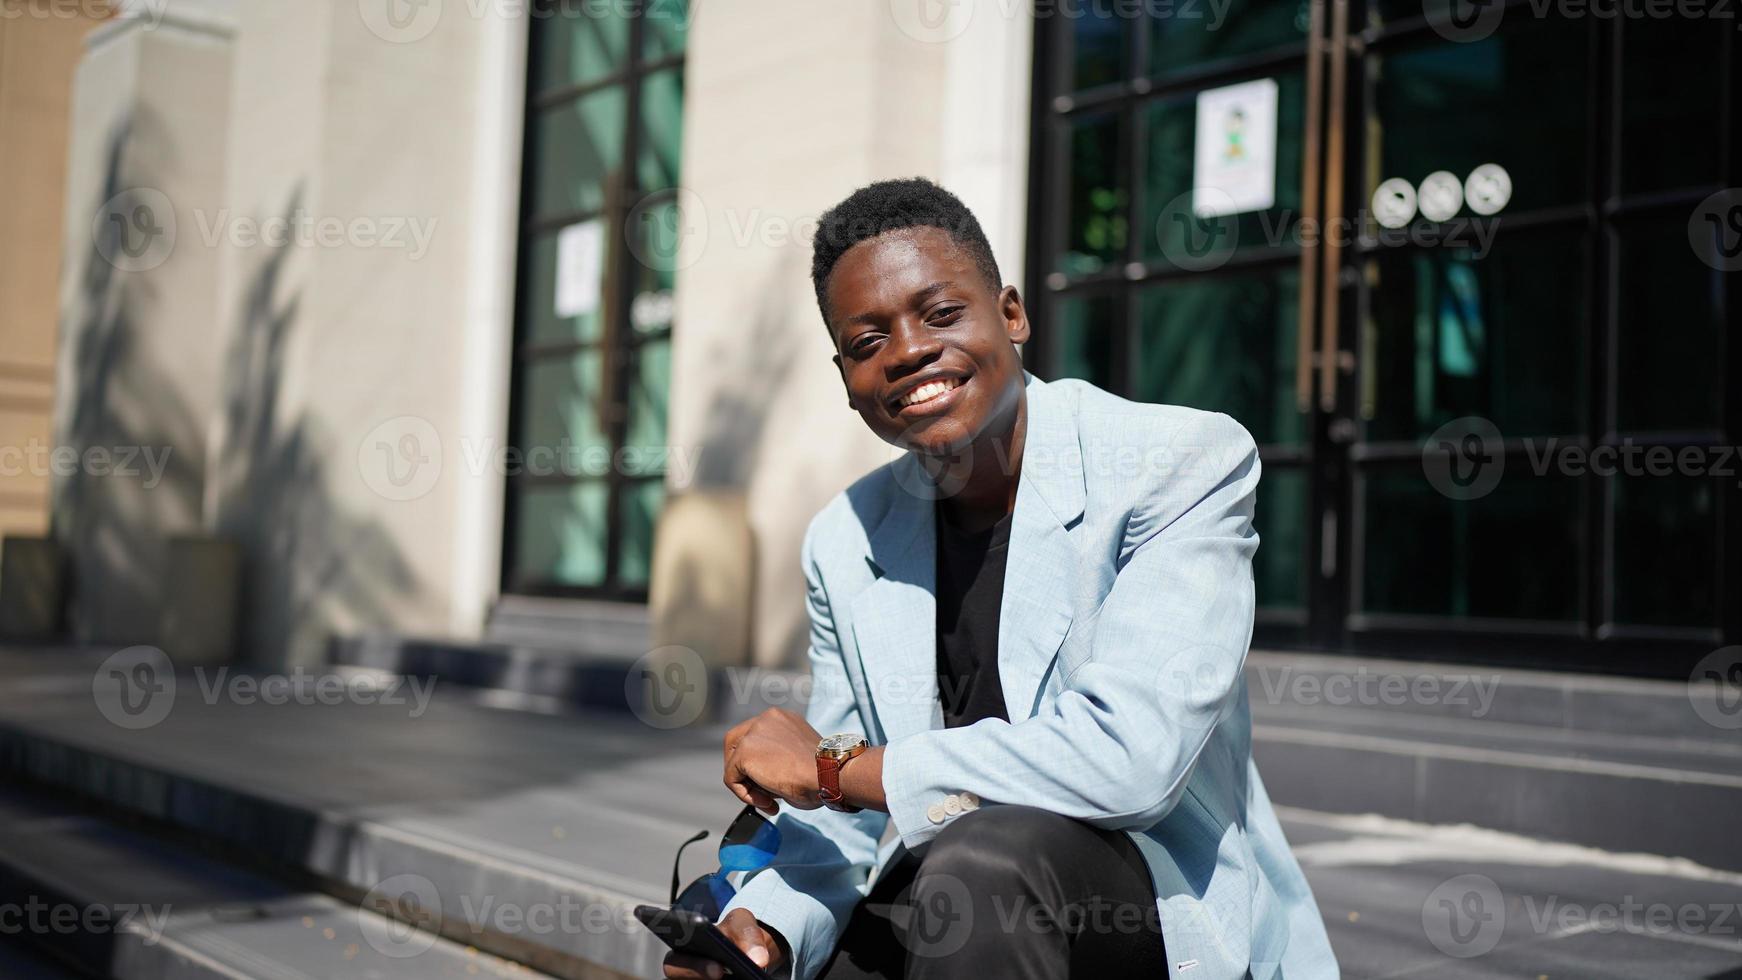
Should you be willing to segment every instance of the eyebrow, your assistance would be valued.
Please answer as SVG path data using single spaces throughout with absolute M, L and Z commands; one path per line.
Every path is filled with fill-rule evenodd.
M 924 303 L 937 293 L 957 285 L 952 281 L 935 281 L 915 291 L 910 298 L 910 304 L 917 306 Z M 842 324 L 847 325 L 875 323 L 879 319 L 876 315 L 869 313 L 859 313 L 845 318 Z

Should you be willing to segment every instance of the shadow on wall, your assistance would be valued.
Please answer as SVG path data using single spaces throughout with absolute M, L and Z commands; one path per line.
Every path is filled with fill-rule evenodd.
M 746 498 L 765 455 L 775 407 L 766 394 L 786 390 L 800 349 L 789 336 L 790 305 L 785 301 L 791 276 L 805 274 L 802 250 L 788 249 L 760 285 L 742 294 L 761 298 L 742 322 L 712 334 L 725 340 L 710 358 L 715 378 L 738 380 L 715 384 L 708 402 L 692 484 L 678 491 L 721 498 L 701 510 L 706 519 L 723 519 L 726 514 L 747 516 L 747 508 L 725 505 L 730 497 Z M 764 631 L 772 626 L 753 616 L 756 542 L 748 526 L 720 529 L 718 533 L 691 533 L 696 516 L 680 523 L 686 539 L 672 550 L 672 566 L 661 570 L 661 606 L 676 615 L 695 610 L 727 629 L 740 629 L 740 615 L 751 621 L 743 628 Z M 762 666 L 801 666 L 810 627 L 803 616 L 772 649 L 797 652 L 800 661 L 766 664 Z M 662 631 L 679 638 L 707 633 L 706 624 Z M 720 579 L 729 570 L 745 579 L 738 588 L 724 587 Z M 749 652 L 771 649 L 752 640 Z
M 297 407 L 282 404 L 287 344 L 297 322 L 299 296 L 279 297 L 291 245 L 272 246 L 249 280 L 223 370 L 224 449 L 217 464 L 219 496 L 218 530 L 241 542 L 247 572 L 240 619 L 244 661 L 272 667 L 321 658 L 331 632 L 394 627 L 393 606 L 418 590 L 418 578 L 388 533 L 364 515 L 344 508 L 330 493 L 333 479 L 345 479 L 356 458 L 355 447 L 343 444 Z M 299 184 L 284 210 L 287 220 L 302 209 L 303 190 Z
M 114 466 L 81 465 L 73 474 L 55 474 L 51 496 L 51 531 L 69 555 L 71 622 L 74 638 L 87 643 L 133 643 L 154 641 L 165 596 L 165 542 L 167 535 L 197 529 L 204 478 L 205 440 L 199 421 L 169 375 L 140 349 L 140 329 L 163 299 L 149 275 L 123 273 L 102 256 L 118 254 L 115 241 L 93 241 L 83 255 L 84 268 L 66 270 L 78 285 L 77 306 L 63 315 L 62 341 L 65 354 L 57 390 L 61 393 L 56 446 L 75 450 L 82 461 L 109 454 Z M 148 112 L 125 120 L 110 136 L 105 150 L 103 179 L 89 210 L 93 220 L 111 199 L 130 186 L 121 176 L 128 146 L 162 137 Z M 105 223 L 94 233 L 113 236 L 126 231 Z M 146 462 L 159 459 L 162 472 L 154 478 Z M 70 230 L 81 238 L 88 223 Z

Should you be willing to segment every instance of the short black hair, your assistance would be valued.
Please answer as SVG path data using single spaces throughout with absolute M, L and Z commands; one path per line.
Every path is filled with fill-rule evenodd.
M 814 241 L 811 275 L 820 312 L 828 326 L 827 281 L 839 258 L 854 245 L 890 231 L 915 227 L 933 227 L 945 231 L 959 247 L 965 249 L 994 294 L 1002 288 L 1002 280 L 990 245 L 974 214 L 953 194 L 928 179 L 919 177 L 878 181 L 860 188 L 821 216 Z

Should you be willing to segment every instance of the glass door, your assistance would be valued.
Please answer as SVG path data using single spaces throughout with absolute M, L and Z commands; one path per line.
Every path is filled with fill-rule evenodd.
M 673 262 L 681 131 L 686 6 L 681 2 L 625 7 L 572 0 L 537 0 L 532 9 L 516 332 L 503 591 L 514 594 L 575 595 L 643 601 L 650 573 L 653 530 L 663 499 L 668 450 L 665 433 L 672 325 Z
M 1702 207 L 1738 184 L 1736 40 L 1726 21 L 1542 16 L 1528 3 L 1398 0 L 1235 1 L 1227 6 L 1170 4 L 1165 15 L 1120 16 L 1117 8 L 1038 20 L 1030 300 L 1039 327 L 1030 357 L 1044 376 L 1080 376 L 1128 397 L 1228 412 L 1254 433 L 1266 468 L 1256 519 L 1263 541 L 1256 563 L 1259 644 L 1683 676 L 1696 659 L 1740 635 L 1737 478 L 1713 469 L 1738 435 L 1736 279 L 1696 247 Z M 1669 452 L 1677 462 L 1662 472 L 1628 467 L 1627 453 Z

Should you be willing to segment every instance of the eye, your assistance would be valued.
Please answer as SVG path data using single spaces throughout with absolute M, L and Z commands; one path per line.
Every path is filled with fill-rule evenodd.
M 850 352 L 857 354 L 868 350 L 873 342 L 877 339 L 877 335 L 870 333 L 862 334 L 852 342 L 849 347 Z
M 947 325 L 955 323 L 965 311 L 965 307 L 960 305 L 944 306 L 936 311 L 930 319 L 934 324 Z

